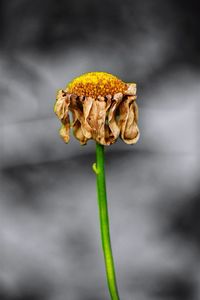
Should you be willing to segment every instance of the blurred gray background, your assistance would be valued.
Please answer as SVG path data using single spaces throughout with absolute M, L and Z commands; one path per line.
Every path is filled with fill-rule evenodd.
M 136 82 L 138 86 L 138 103 L 140 111 L 139 125 L 141 130 L 141 138 L 136 146 L 127 146 L 120 141 L 106 149 L 107 184 L 112 242 L 121 300 L 200 300 L 200 172 L 199 168 L 200 68 L 200 40 L 199 35 L 200 15 L 197 1 L 123 0 L 87 0 L 59 1 L 1 0 L 0 5 L 0 159 L 0 300 L 109 300 L 106 282 L 101 247 L 94 175 L 91 168 L 95 158 L 95 145 L 92 140 L 83 148 L 72 136 L 69 145 L 64 144 L 58 134 L 60 124 L 53 112 L 56 91 L 64 87 L 72 78 L 89 71 L 103 71 L 113 73 L 126 82 Z

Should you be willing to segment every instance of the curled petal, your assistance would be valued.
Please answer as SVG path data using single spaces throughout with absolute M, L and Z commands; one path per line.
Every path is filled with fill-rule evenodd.
M 108 128 L 107 121 L 107 117 L 108 111 L 111 105 L 111 101 L 112 99 L 111 95 L 107 95 L 106 97 L 98 97 L 98 100 L 95 101 L 95 110 L 94 110 L 96 114 L 95 119 L 96 120 L 95 125 L 95 130 L 93 130 L 93 134 L 92 137 L 99 143 L 103 145 L 110 145 L 112 142 L 109 136 L 107 128 Z
M 121 131 L 121 137 L 124 142 L 128 144 L 133 144 L 137 142 L 139 138 L 139 130 L 137 124 L 138 113 L 137 110 L 137 105 L 135 104 L 134 97 L 130 96 L 129 96 L 120 104 L 119 109 L 119 113 L 120 115 L 118 123 Z
M 85 145 L 87 143 L 88 139 L 89 138 L 86 138 L 83 132 L 81 124 L 78 119 L 77 119 L 73 126 L 73 132 L 75 137 L 79 140 L 80 144 Z
M 127 90 L 123 93 L 126 95 L 136 95 L 137 90 L 136 85 L 135 83 L 128 83 L 127 86 Z
M 72 113 L 73 118 L 73 122 L 72 124 L 74 136 L 79 140 L 81 144 L 86 144 L 88 140 L 88 139 L 92 138 L 92 129 L 88 121 L 89 117 L 88 115 L 91 110 L 92 104 L 88 99 L 83 100 L 78 97 L 75 101 L 72 99 L 70 107 L 70 109 Z
M 88 109 L 88 104 L 89 106 L 88 100 L 83 97 L 78 97 L 75 95 L 71 95 L 71 98 L 70 109 L 72 113 L 73 117 L 73 124 L 72 124 L 74 136 L 78 139 L 81 144 L 86 144 L 89 138 L 90 139 L 91 138 L 91 134 L 88 127 L 86 126 L 85 125 L 84 111 Z M 83 104 L 86 100 L 86 105 L 83 106 Z
M 70 138 L 69 134 L 70 132 L 70 124 L 69 123 L 65 124 L 64 126 L 64 123 L 60 129 L 59 134 L 60 132 L 60 135 L 65 142 L 66 143 L 68 143 Z
M 119 105 L 123 98 L 123 94 L 121 93 L 117 93 L 119 94 L 115 94 L 112 100 L 112 104 L 109 110 L 108 115 L 108 125 L 110 129 L 110 138 L 112 135 L 113 140 L 115 141 L 118 137 L 120 133 L 120 130 L 116 120 L 116 111 Z
M 65 123 L 65 119 L 69 118 L 68 117 L 68 112 L 70 103 L 70 99 L 69 94 L 66 94 L 66 92 L 62 90 L 59 90 L 57 94 L 56 101 L 56 102 L 54 106 L 54 111 L 58 117 L 62 122 L 63 123 Z
M 72 124 L 74 136 L 79 140 L 81 144 L 85 144 L 86 142 L 86 140 L 82 130 L 81 125 L 82 121 L 81 123 L 83 116 L 82 118 L 82 114 L 81 110 L 75 107 L 71 107 L 71 111 L 73 116 L 73 124 Z
M 96 132 L 98 127 L 97 116 L 98 118 L 98 111 L 97 102 L 98 101 L 94 100 L 87 115 L 87 123 L 90 128 L 91 128 L 91 132 L 93 136 Z
M 84 134 L 88 139 L 92 137 L 92 128 L 89 123 L 90 119 L 90 114 L 92 106 L 93 106 L 94 100 L 92 97 L 86 97 L 84 101 L 83 102 L 83 125 L 82 123 Z
M 97 100 L 96 102 L 97 112 L 97 125 L 96 132 L 94 134 L 97 141 L 101 144 L 105 144 L 105 130 L 106 112 L 106 102 Z
M 112 143 L 110 137 L 110 133 L 107 123 L 108 123 L 107 118 L 108 112 L 111 105 L 112 100 L 112 96 L 110 95 L 108 95 L 104 97 L 100 96 L 98 98 L 95 102 L 95 109 L 93 110 L 95 113 L 95 130 L 93 130 L 93 133 L 92 138 L 96 140 L 99 143 L 103 145 L 109 145 Z
M 63 124 L 59 132 L 61 137 L 62 137 L 65 142 L 68 143 L 69 141 L 70 123 L 69 116 L 68 111 L 69 113 L 70 98 L 68 94 L 66 94 L 66 92 L 62 90 L 59 90 L 57 95 L 56 102 L 54 107 L 54 111 Z

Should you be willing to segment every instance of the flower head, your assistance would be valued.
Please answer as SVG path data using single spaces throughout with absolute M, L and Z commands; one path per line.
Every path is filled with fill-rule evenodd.
M 85 96 L 89 97 L 98 98 L 98 96 L 102 96 L 104 97 L 109 94 L 113 95 L 120 92 L 123 93 L 126 89 L 126 85 L 119 79 L 111 74 L 106 73 L 102 72 L 90 72 L 92 73 L 88 73 L 81 75 L 82 76 L 76 78 L 71 82 L 69 83 L 68 88 L 68 92 L 75 94 L 78 96 Z
M 125 83 L 111 74 L 102 72 L 90 72 L 82 75 L 76 78 L 69 83 L 65 90 L 59 90 L 57 96 L 54 110 L 58 117 L 62 121 L 62 126 L 60 130 L 60 134 L 66 143 L 69 141 L 70 122 L 69 111 L 71 111 L 73 120 L 71 127 L 73 128 L 74 134 L 81 144 L 86 144 L 89 139 L 93 139 L 103 145 L 109 145 L 114 143 L 119 136 L 120 136 L 125 143 L 130 144 L 136 143 L 139 137 L 139 130 L 137 125 L 138 121 L 138 110 L 136 102 L 136 83 Z

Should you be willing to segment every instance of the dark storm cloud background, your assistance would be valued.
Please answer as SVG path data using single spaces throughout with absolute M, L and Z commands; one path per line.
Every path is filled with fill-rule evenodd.
M 68 81 L 84 72 L 99 70 L 110 72 L 128 82 L 135 81 L 138 85 L 138 102 L 140 110 L 141 139 L 136 146 L 128 146 L 119 141 L 114 145 L 106 149 L 108 193 L 113 249 L 121 299 L 132 300 L 200 300 L 200 243 L 199 234 L 200 222 L 198 137 L 200 80 L 199 57 L 200 46 L 198 1 L 160 1 L 156 0 L 94 1 L 89 0 L 59 1 L 0 1 L 0 35 L 1 39 L 0 62 L 1 73 L 0 84 L 0 166 L 0 300 L 61 300 L 68 299 L 72 300 L 109 299 L 106 284 L 100 239 L 94 175 L 90 168 L 95 159 L 93 142 L 82 148 L 73 137 L 68 146 L 63 143 L 57 133 L 60 125 L 53 112 L 56 90 L 64 87 Z

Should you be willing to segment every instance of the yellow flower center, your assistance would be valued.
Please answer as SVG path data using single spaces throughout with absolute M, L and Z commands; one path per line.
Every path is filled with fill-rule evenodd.
M 67 89 L 68 87 L 68 92 L 71 93 L 75 94 L 79 96 L 89 96 L 95 98 L 99 96 L 113 95 L 120 92 L 123 93 L 126 89 L 126 84 L 118 78 L 117 77 L 112 75 L 112 74 L 101 72 L 89 72 L 91 73 L 86 73 L 76 78 L 69 83 Z

